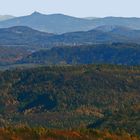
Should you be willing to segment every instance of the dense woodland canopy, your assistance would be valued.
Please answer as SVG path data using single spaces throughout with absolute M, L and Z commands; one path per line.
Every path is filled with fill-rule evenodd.
M 89 129 L 85 129 L 69 130 L 51 130 L 43 127 L 31 128 L 27 126 L 21 126 L 19 127 L 15 128 L 7 127 L 9 128 L 0 129 L 0 139 L 3 140 L 10 140 L 8 139 L 17 140 L 17 139 L 24 140 L 28 139 L 31 140 L 101 140 L 99 139 L 106 140 L 139 140 L 139 137 L 135 135 L 131 135 L 128 133 L 124 131 L 118 131 L 113 133 L 107 130 L 107 129 L 102 131 Z
M 52 66 L 48 67 L 28 68 L 18 68 L 20 69 L 1 71 L 0 74 L 0 92 L 1 96 L 0 101 L 0 125 L 2 126 L 15 124 L 24 123 L 34 126 L 42 125 L 43 126 L 53 128 L 78 128 L 78 127 L 103 129 L 108 128 L 109 130 L 113 130 L 122 129 L 128 132 L 132 133 L 139 134 L 140 130 L 139 128 L 140 122 L 139 123 L 140 118 L 139 114 L 140 108 L 140 70 L 139 66 L 131 67 L 125 66 L 103 65 L 84 65 L 82 66 Z

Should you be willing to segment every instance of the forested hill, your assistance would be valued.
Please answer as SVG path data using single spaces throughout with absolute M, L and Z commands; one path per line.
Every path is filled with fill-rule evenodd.
M 27 64 L 31 63 L 36 64 L 44 64 L 51 65 L 68 64 L 72 65 L 77 64 L 111 64 L 130 65 L 140 65 L 140 45 L 134 44 L 114 43 L 110 44 L 102 44 L 90 45 L 86 45 L 67 47 L 56 47 L 49 50 L 43 50 L 35 52 L 29 55 L 18 61 L 16 62 L 19 64 Z
M 135 133 L 139 134 L 140 130 L 139 126 L 140 96 L 140 67 L 131 67 L 108 65 L 85 65 L 83 66 L 43 67 L 27 69 L 23 69 L 7 70 L 3 72 L 0 72 L 0 96 L 1 94 L 0 103 L 0 125 L 2 126 L 7 124 L 11 124 L 26 123 L 32 126 L 40 125 L 53 128 L 76 128 L 81 126 L 84 127 L 89 127 L 102 129 L 103 128 L 109 128 L 110 130 L 123 129 L 131 133 Z

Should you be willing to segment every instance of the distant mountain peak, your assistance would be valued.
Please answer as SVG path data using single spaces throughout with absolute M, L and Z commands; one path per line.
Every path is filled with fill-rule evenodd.
M 44 15 L 42 13 L 35 11 L 30 15 Z

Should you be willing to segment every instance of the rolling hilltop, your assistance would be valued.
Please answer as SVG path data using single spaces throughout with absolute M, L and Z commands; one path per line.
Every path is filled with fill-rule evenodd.
M 15 26 L 17 27 L 13 27 L 0 29 L 0 44 L 3 45 L 9 45 L 7 46 L 18 45 L 20 46 L 24 45 L 28 45 L 32 46 L 35 45 L 39 45 L 41 46 L 42 44 L 46 44 L 46 39 L 50 36 L 52 36 L 52 34 L 42 32 L 32 29 L 28 27 L 20 26 Z
M 17 26 L 13 27 L 0 29 L 0 44 L 3 45 L 31 45 L 29 46 L 35 45 L 40 46 L 45 45 L 43 46 L 47 47 L 47 45 L 65 45 L 83 44 L 89 44 L 106 42 L 129 41 L 129 38 L 124 38 L 107 33 L 101 31 L 93 30 L 85 32 L 77 32 L 69 33 L 58 35 L 46 33 L 35 30 L 28 27 L 20 26 Z
M 31 54 L 30 54 L 18 61 L 16 62 L 19 64 L 31 64 L 29 63 L 36 64 L 56 65 L 63 65 L 69 64 L 67 65 L 86 64 L 111 64 L 130 65 L 139 65 L 140 63 L 140 45 L 134 44 L 114 43 L 112 44 L 108 44 L 88 45 L 74 46 L 60 47 L 55 47 L 51 49 L 47 50 L 43 50 L 37 51 Z
M 0 44 L 3 45 L 28 45 L 32 46 L 34 45 L 48 47 L 48 46 L 69 45 L 89 44 L 104 43 L 116 43 L 120 42 L 125 43 L 140 43 L 140 30 L 135 30 L 121 26 L 116 26 L 111 30 L 107 31 L 107 28 L 111 28 L 113 26 L 102 26 L 92 30 L 87 31 L 75 32 L 67 33 L 59 35 L 42 32 L 32 29 L 28 27 L 22 26 L 14 26 L 16 27 L 4 28 L 0 29 Z

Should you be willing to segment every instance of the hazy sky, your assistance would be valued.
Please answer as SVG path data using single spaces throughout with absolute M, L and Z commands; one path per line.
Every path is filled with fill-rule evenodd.
M 81 17 L 88 17 L 92 16 L 95 17 L 114 16 L 136 17 L 140 17 L 140 0 L 0 0 L 0 15 L 9 14 L 17 16 L 26 15 L 31 13 L 34 11 L 38 11 L 47 14 L 57 13 L 61 13 L 74 16 Z

